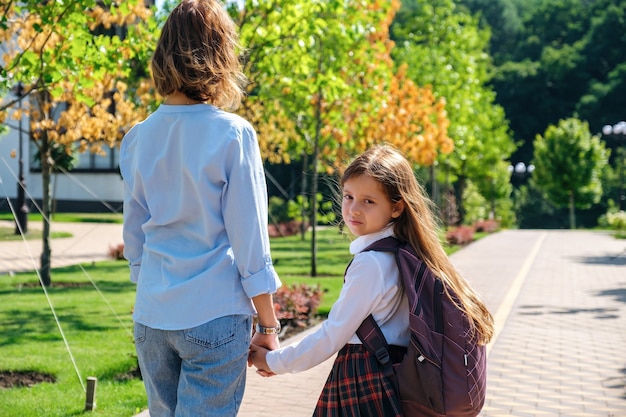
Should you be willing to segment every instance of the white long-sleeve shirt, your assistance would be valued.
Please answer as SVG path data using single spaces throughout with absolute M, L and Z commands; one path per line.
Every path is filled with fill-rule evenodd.
M 166 330 L 177 330 L 194 327 L 225 315 L 255 313 L 250 297 L 275 291 L 281 285 L 271 261 L 267 222 L 267 190 L 262 162 L 255 132 L 249 123 L 240 117 L 207 104 L 191 105 L 162 105 L 145 120 L 132 128 L 123 139 L 120 152 L 120 168 L 125 187 L 123 236 L 125 257 L 130 261 L 130 278 L 137 286 L 133 320 L 151 327 Z
M 302 372 L 319 364 L 338 352 L 346 343 L 361 344 L 356 331 L 364 319 L 371 313 L 381 329 L 389 344 L 408 346 L 410 336 L 409 327 L 408 301 L 403 289 L 393 253 L 372 251 L 362 252 L 370 244 L 385 237 L 392 235 L 392 228 L 388 228 L 380 232 L 359 237 L 350 244 L 350 252 L 355 255 L 351 264 L 347 271 L 344 284 L 337 300 L 332 307 L 328 317 L 315 332 L 308 335 L 297 343 L 269 352 L 266 358 L 269 367 L 275 374 Z

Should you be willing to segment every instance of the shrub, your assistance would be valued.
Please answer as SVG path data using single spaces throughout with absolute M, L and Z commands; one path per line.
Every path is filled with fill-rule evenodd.
M 310 219 L 312 213 L 310 199 L 306 198 L 299 194 L 294 200 L 288 200 L 288 210 L 289 218 L 299 221 Z M 333 209 L 333 202 L 325 199 L 322 193 L 316 193 L 317 208 L 316 221 L 320 224 L 332 224 L 336 217 L 336 215 Z
M 476 232 L 479 232 L 492 233 L 498 230 L 499 226 L 499 222 L 495 220 L 489 219 L 491 220 L 481 220 L 475 223 L 474 227 Z
M 614 212 L 610 212 L 606 214 L 606 220 L 610 228 L 617 231 L 626 231 L 626 211 L 621 210 Z
M 467 226 L 460 226 L 456 228 L 451 230 L 446 233 L 446 240 L 448 244 L 453 245 L 466 245 L 470 243 L 474 240 L 474 228 Z
M 121 243 L 113 246 L 109 246 L 109 250 L 108 255 L 111 258 L 115 260 L 125 260 L 123 252 L 124 250 L 124 245 L 125 244 Z
M 281 287 L 273 297 L 275 310 L 282 327 L 304 327 L 310 324 L 312 318 L 314 317 L 321 300 L 321 296 L 322 292 L 320 286 L 312 286 L 304 284 L 292 284 L 294 285 Z
M 292 220 L 292 221 L 283 222 L 278 224 L 268 224 L 268 233 L 270 237 L 284 237 L 294 235 L 300 233 L 302 227 L 304 226 L 305 230 L 309 229 L 306 221 L 304 225 L 299 221 Z
M 286 222 L 292 220 L 289 215 L 288 207 L 288 203 L 283 199 L 277 196 L 273 196 L 269 198 L 268 211 L 269 218 L 271 223 L 281 223 Z

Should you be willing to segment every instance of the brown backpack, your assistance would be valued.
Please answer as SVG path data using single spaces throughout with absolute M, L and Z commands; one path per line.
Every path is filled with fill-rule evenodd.
M 364 250 L 394 252 L 404 289 L 408 297 L 411 339 L 405 356 L 401 363 L 391 364 L 387 342 L 372 316 L 368 316 L 356 332 L 367 350 L 377 357 L 386 375 L 392 380 L 400 397 L 405 417 L 419 416 L 423 417 L 436 416 L 473 417 L 478 415 L 484 404 L 486 393 L 486 346 L 477 344 L 470 334 L 470 327 L 466 316 L 444 291 L 444 285 L 416 255 L 412 247 L 393 237 L 388 237 L 375 242 Z

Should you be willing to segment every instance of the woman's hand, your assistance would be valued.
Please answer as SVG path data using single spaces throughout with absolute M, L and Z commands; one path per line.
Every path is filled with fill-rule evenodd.
M 269 350 L 274 350 L 280 348 L 279 338 L 278 334 L 263 334 L 255 332 L 251 339 L 251 343 L 258 346 L 263 347 Z

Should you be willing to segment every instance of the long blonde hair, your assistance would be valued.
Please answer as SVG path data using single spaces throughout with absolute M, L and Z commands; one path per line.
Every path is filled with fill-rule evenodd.
M 439 238 L 437 224 L 433 209 L 433 204 L 416 178 L 411 165 L 401 153 L 389 145 L 378 145 L 369 149 L 354 160 L 343 173 L 341 180 L 342 187 L 349 178 L 366 175 L 379 182 L 383 187 L 388 198 L 394 203 L 401 201 L 404 206 L 403 213 L 393 222 L 394 232 L 399 240 L 409 243 L 415 250 L 417 254 L 444 284 L 446 291 L 451 290 L 457 295 L 459 305 L 467 315 L 472 331 L 478 343 L 487 344 L 493 336 L 493 318 L 480 297 L 454 267 L 446 254 Z

